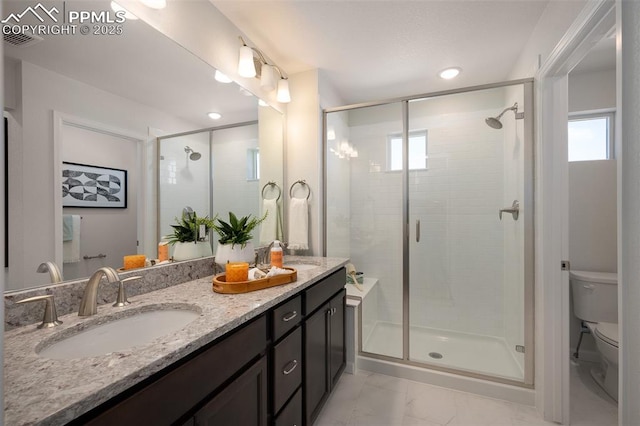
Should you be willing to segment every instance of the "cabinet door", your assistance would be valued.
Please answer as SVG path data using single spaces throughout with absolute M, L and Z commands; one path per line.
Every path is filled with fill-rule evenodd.
M 331 389 L 335 386 L 346 364 L 345 339 L 345 314 L 346 292 L 347 291 L 343 290 L 330 301 L 330 338 L 329 349 L 330 353 L 329 357 L 330 365 L 329 369 L 330 373 Z
M 199 411 L 194 416 L 196 426 L 221 426 L 225 425 L 262 426 L 267 425 L 267 357 L 263 357 L 237 379 L 223 389 Z
M 328 317 L 330 313 L 329 303 L 328 302 L 305 321 L 304 345 L 305 349 L 304 359 L 305 381 L 304 403 L 306 424 L 311 425 L 318 414 L 323 404 L 329 393 L 328 368 L 329 363 L 328 356 Z

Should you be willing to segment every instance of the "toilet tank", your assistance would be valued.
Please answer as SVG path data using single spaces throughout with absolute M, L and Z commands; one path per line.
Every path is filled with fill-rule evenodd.
M 585 321 L 594 322 L 605 322 L 618 323 L 617 294 L 617 273 L 585 271 L 570 271 L 570 282 L 573 300 L 573 307 L 575 316 Z

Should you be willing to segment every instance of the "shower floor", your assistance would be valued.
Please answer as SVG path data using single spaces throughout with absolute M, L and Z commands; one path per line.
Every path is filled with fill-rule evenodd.
M 524 374 L 504 339 L 496 337 L 469 334 L 446 330 L 415 326 L 410 326 L 410 360 L 418 362 L 505 378 L 519 381 L 523 380 Z M 402 358 L 402 325 L 385 322 L 377 322 L 368 337 L 363 342 L 363 352 Z M 430 356 L 429 353 L 443 355 L 439 360 Z

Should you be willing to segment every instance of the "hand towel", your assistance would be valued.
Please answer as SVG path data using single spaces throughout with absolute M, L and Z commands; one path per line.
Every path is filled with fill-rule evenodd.
M 73 238 L 73 215 L 63 215 L 63 242 L 66 241 L 71 241 Z
M 275 240 L 282 240 L 282 234 L 281 217 L 278 202 L 277 204 L 277 199 L 263 199 L 263 205 L 262 212 L 267 214 L 267 216 L 261 225 L 260 234 L 260 243 L 264 245 L 269 244 Z
M 291 250 L 308 250 L 308 203 L 306 198 L 291 198 L 289 212 L 289 239 L 287 248 Z
M 66 263 L 80 262 L 80 239 L 81 219 L 79 215 L 71 215 L 72 219 L 71 219 L 73 231 L 71 240 L 67 241 L 63 241 L 63 262 Z

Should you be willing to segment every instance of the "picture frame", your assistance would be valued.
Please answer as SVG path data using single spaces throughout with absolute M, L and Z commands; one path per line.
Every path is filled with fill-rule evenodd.
M 62 193 L 63 207 L 100 208 L 127 208 L 127 170 L 69 162 L 63 162 L 62 173 Z

